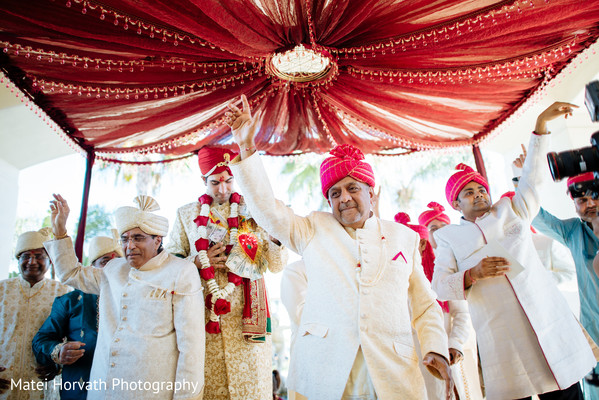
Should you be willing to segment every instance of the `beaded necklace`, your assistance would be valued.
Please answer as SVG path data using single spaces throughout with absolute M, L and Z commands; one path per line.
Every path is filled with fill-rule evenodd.
M 201 265 L 200 274 L 201 278 L 206 281 L 209 293 L 205 300 L 206 306 L 209 310 L 209 321 L 206 325 L 206 332 L 214 334 L 220 333 L 220 316 L 229 313 L 231 309 L 231 305 L 227 298 L 232 294 L 236 287 L 242 283 L 241 277 L 229 271 L 227 284 L 221 288 L 216 281 L 214 266 L 211 266 L 207 253 L 209 243 L 207 226 L 209 219 L 210 209 L 213 199 L 210 195 L 204 194 L 198 199 L 201 205 L 200 214 L 194 221 L 198 227 L 200 237 L 195 243 Z M 225 254 L 229 255 L 233 246 L 236 242 L 238 237 L 239 219 L 238 211 L 241 197 L 237 192 L 231 194 L 229 201 L 230 205 L 230 212 L 227 222 L 230 236 L 229 243 L 226 247 Z

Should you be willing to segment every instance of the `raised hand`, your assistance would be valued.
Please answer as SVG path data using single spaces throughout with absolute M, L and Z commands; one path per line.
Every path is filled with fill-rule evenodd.
M 66 223 L 70 210 L 67 201 L 59 194 L 53 194 L 54 200 L 50 201 L 51 219 L 52 231 L 55 237 L 60 237 L 65 236 L 67 232 L 66 227 Z
M 250 106 L 246 96 L 242 94 L 241 99 L 243 109 L 241 111 L 232 101 L 227 105 L 230 111 L 225 114 L 227 118 L 226 122 L 231 128 L 234 140 L 240 148 L 240 154 L 242 159 L 252 154 L 255 150 L 254 140 L 256 132 L 255 120 L 252 117 Z
M 371 200 L 372 208 L 372 210 L 374 214 L 377 218 L 380 218 L 380 198 L 381 188 L 379 185 L 379 188 L 377 192 L 375 192 Z
M 573 104 L 565 102 L 555 102 L 546 109 L 538 116 L 535 128 L 535 133 L 540 134 L 546 134 L 548 133 L 546 125 L 549 121 L 553 120 L 561 116 L 568 118 L 568 116 L 572 116 L 573 109 L 579 107 Z
M 518 168 L 523 168 L 523 165 L 527 155 L 526 147 L 522 144 L 521 143 L 522 153 L 513 161 L 513 165 Z
M 436 353 L 429 352 L 425 356 L 422 361 L 424 365 L 437 371 L 445 382 L 446 388 L 446 399 L 448 400 L 452 399 L 453 394 L 454 390 L 454 384 L 453 380 L 451 376 L 451 372 L 449 364 L 446 359 L 442 356 Z

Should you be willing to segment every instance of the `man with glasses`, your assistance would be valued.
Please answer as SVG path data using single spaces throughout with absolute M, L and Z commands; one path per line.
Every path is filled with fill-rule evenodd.
M 62 365 L 62 384 L 59 389 L 61 400 L 74 400 L 85 399 L 87 395 L 86 384 L 88 383 L 97 339 L 98 325 L 98 295 L 75 290 L 55 299 L 50 314 L 33 339 L 32 346 L 36 359 L 40 364 L 51 366 Z M 103 268 L 110 260 L 124 256 L 119 242 L 117 231 L 113 229 L 113 237 L 99 236 L 92 239 L 89 246 L 89 259 L 94 268 Z
M 115 220 L 125 258 L 116 258 L 108 262 L 104 268 L 83 267 L 77 262 L 71 242 L 66 230 L 66 222 L 69 212 L 68 203 L 59 195 L 54 195 L 51 207 L 52 229 L 57 239 L 44 244 L 55 264 L 60 280 L 85 292 L 99 294 L 99 329 L 88 388 L 88 399 L 116 398 L 121 399 L 199 399 L 203 395 L 205 339 L 203 326 L 204 308 L 201 283 L 195 266 L 191 263 L 173 256 L 162 250 L 162 241 L 168 230 L 168 220 L 152 212 L 160 209 L 156 201 L 148 196 L 136 196 L 137 207 L 121 207 L 115 211 Z
M 0 281 L 0 399 L 42 399 L 44 394 L 44 388 L 40 380 L 52 379 L 57 371 L 55 366 L 44 367 L 37 364 L 31 348 L 32 339 L 50 312 L 53 299 L 68 292 L 70 288 L 56 281 L 44 277 L 51 263 L 42 243 L 51 238 L 49 228 L 44 228 L 39 231 L 26 232 L 18 237 L 15 253 L 18 260 L 20 276 Z
M 575 263 L 580 303 L 580 321 L 591 337 L 595 342 L 599 343 L 599 278 L 593 271 L 593 260 L 599 248 L 599 230 L 594 230 L 593 225 L 597 225 L 599 206 L 599 200 L 593 198 L 584 188 L 590 185 L 594 180 L 593 171 L 567 179 L 568 193 L 573 201 L 576 213 L 580 217 L 562 220 L 556 217 L 542 208 L 532 223 L 533 227 L 542 233 L 556 240 L 569 248 Z M 599 387 L 591 384 L 587 381 L 583 381 L 583 386 L 586 399 L 599 399 Z M 593 373 L 599 374 L 599 366 L 595 366 Z

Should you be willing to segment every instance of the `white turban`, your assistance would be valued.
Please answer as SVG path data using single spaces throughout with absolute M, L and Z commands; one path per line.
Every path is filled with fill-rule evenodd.
M 43 243 L 47 241 L 52 240 L 51 232 L 50 228 L 46 227 L 41 229 L 38 231 L 29 231 L 22 234 L 18 237 L 15 252 L 15 256 L 18 257 L 22 253 L 30 250 L 44 248 Z
M 160 209 L 159 205 L 151 196 L 139 195 L 134 200 L 138 207 L 129 207 L 127 206 L 119 208 L 115 211 L 115 217 L 118 233 L 120 235 L 134 228 L 139 228 L 145 233 L 151 235 L 166 236 L 168 232 L 168 222 L 167 218 L 151 213 L 151 211 L 156 211 Z
M 101 257 L 105 255 L 113 252 L 117 253 L 119 257 L 124 257 L 123 252 L 121 247 L 118 243 L 118 235 L 116 230 L 112 229 L 113 237 L 100 236 L 92 238 L 89 245 L 89 253 L 88 258 L 91 264 L 92 263 Z

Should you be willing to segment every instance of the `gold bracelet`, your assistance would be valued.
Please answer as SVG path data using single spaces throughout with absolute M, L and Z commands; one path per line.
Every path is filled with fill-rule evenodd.
M 56 364 L 61 365 L 59 357 L 60 356 L 60 352 L 62 348 L 66 343 L 64 342 L 62 343 L 60 343 L 55 346 L 54 347 L 51 352 L 50 357 L 54 362 Z
M 67 237 L 68 237 L 68 232 L 65 231 L 65 234 L 60 236 L 54 235 L 54 239 L 57 240 L 63 239 Z

